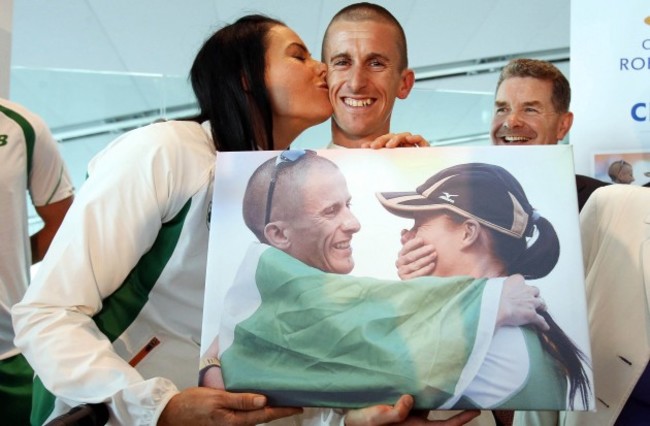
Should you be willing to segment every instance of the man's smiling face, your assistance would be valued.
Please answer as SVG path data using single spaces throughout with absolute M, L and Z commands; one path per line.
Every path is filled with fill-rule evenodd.
M 401 69 L 403 62 L 397 42 L 397 29 L 386 23 L 371 21 L 352 21 L 341 20 L 332 24 L 329 30 L 323 57 L 328 69 L 327 79 L 330 92 L 330 100 L 334 108 L 333 127 L 333 135 L 336 141 L 337 133 L 347 140 L 372 140 L 389 132 L 391 112 L 396 98 L 406 98 L 413 84 L 408 80 L 413 75 L 411 70 Z
M 553 85 L 550 81 L 529 77 L 511 77 L 503 81 L 496 92 L 494 112 L 491 129 L 491 135 L 492 143 L 496 145 L 540 145 L 557 144 L 568 132 L 572 123 L 572 113 L 568 112 L 562 113 L 556 111 L 552 101 Z
M 312 170 L 306 174 L 302 188 L 293 196 L 298 200 L 297 207 L 288 213 L 284 232 L 290 244 L 284 251 L 306 264 L 326 272 L 345 274 L 350 273 L 354 266 L 351 243 L 354 234 L 358 232 L 361 226 L 358 220 L 351 210 L 350 205 L 351 199 L 344 176 L 338 169 L 326 168 Z

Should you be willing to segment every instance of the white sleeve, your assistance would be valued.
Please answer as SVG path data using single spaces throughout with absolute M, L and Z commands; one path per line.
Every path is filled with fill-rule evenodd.
M 479 321 L 476 333 L 476 337 L 472 351 L 462 371 L 455 388 L 454 393 L 446 402 L 441 405 L 440 409 L 451 409 L 462 396 L 466 389 L 475 378 L 487 355 L 494 336 L 499 305 L 504 282 L 506 278 L 491 278 L 486 281 L 481 302 L 481 307 Z
M 525 384 L 529 374 L 530 366 L 530 359 L 525 341 L 520 327 L 505 326 L 497 329 L 487 354 L 478 372 L 464 392 L 464 395 L 481 407 L 497 407 L 505 400 L 521 389 Z
M 40 117 L 26 111 L 23 113 L 28 117 L 35 134 L 32 159 L 28 185 L 30 195 L 35 206 L 42 206 L 62 200 L 73 195 L 74 188 L 67 169 L 58 148 L 58 144 L 45 123 Z
M 345 410 L 338 409 L 316 408 L 305 408 L 302 417 L 302 426 L 344 426 L 345 414 Z
M 348 410 L 324 408 L 310 407 L 306 407 L 301 414 L 296 415 L 289 417 L 276 420 L 265 424 L 267 426 L 344 426 L 345 422 L 345 414 Z
M 182 147 L 161 146 L 156 139 L 140 132 L 121 138 L 102 154 L 67 214 L 36 276 L 22 301 L 13 307 L 12 313 L 16 336 L 15 343 L 23 352 L 46 388 L 64 401 L 74 405 L 85 402 L 108 402 L 112 422 L 129 425 L 155 424 L 167 401 L 179 391 L 172 382 L 160 377 L 146 380 L 113 350 L 111 342 L 95 323 L 92 317 L 102 309 L 104 299 L 115 292 L 141 257 L 152 245 L 166 217 L 173 216 L 188 199 L 178 188 L 183 185 L 173 172 L 179 168 Z

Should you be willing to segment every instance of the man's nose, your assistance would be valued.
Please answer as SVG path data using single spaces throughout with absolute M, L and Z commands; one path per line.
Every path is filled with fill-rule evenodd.
M 508 128 L 514 128 L 519 127 L 522 125 L 522 121 L 519 112 L 513 111 L 507 115 L 507 116 L 504 121 L 504 126 Z
M 349 210 L 347 216 L 345 219 L 343 223 L 343 228 L 345 232 L 352 233 L 358 233 L 361 227 L 360 223 L 354 214 L 350 211 Z
M 358 92 L 365 87 L 367 80 L 366 73 L 361 66 L 354 65 L 350 70 L 349 77 L 347 83 L 348 87 L 354 92 Z

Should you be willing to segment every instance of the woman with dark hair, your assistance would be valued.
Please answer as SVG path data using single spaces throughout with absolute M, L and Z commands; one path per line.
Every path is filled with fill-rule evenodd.
M 454 165 L 437 173 L 417 188 L 415 192 L 381 193 L 377 194 L 380 201 L 387 210 L 399 216 L 414 219 L 414 226 L 402 234 L 403 249 L 397 265 L 419 265 L 417 272 L 401 270 L 400 276 L 404 279 L 417 275 L 447 276 L 466 275 L 490 278 L 520 274 L 527 279 L 540 279 L 551 272 L 559 259 L 560 244 L 553 225 L 533 208 L 520 184 L 507 170 L 495 165 L 480 163 Z M 550 327 L 547 331 L 531 327 L 501 328 L 496 331 L 489 356 L 476 377 L 455 406 L 465 408 L 477 406 L 508 409 L 526 407 L 526 401 L 534 401 L 535 406 L 547 409 L 566 409 L 567 391 L 569 407 L 574 409 L 575 397 L 580 394 L 583 408 L 588 406 L 590 388 L 589 377 L 583 364 L 587 362 L 586 356 L 554 321 L 547 311 L 540 312 Z M 414 255 L 417 242 L 418 248 L 428 245 L 436 251 L 429 257 L 421 257 L 420 264 L 406 261 L 407 252 Z M 529 359 L 529 368 L 515 371 L 522 357 Z
M 217 151 L 284 149 L 305 129 L 328 119 L 332 112 L 325 80 L 326 66 L 312 58 L 301 39 L 282 22 L 253 14 L 217 31 L 201 48 L 191 69 L 191 80 L 201 113 L 192 120 L 156 123 L 121 135 L 90 162 L 87 180 L 66 217 L 25 298 L 12 310 L 17 342 L 37 374 L 31 423 L 39 425 L 81 403 L 105 403 L 109 412 L 109 425 L 155 424 L 260 423 L 300 412 L 296 409 L 269 408 L 263 396 L 249 393 L 233 394 L 221 390 L 195 387 L 199 358 L 199 346 L 214 165 Z
M 208 121 L 211 125 L 211 135 L 219 151 L 274 150 L 284 149 L 305 129 L 326 120 L 331 115 L 332 109 L 328 96 L 328 88 L 325 80 L 326 66 L 312 58 L 305 45 L 295 33 L 281 22 L 261 15 L 251 15 L 242 18 L 235 23 L 220 30 L 207 40 L 198 53 L 190 72 L 191 82 L 200 107 L 200 114 L 195 120 L 199 122 Z

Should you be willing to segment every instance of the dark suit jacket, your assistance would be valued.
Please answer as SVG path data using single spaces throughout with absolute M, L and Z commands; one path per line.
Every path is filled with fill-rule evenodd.
M 578 198 L 579 211 L 581 211 L 584 205 L 591 194 L 594 191 L 598 188 L 603 186 L 610 185 L 610 183 L 604 182 L 594 178 L 582 175 L 576 175 L 577 198 Z

